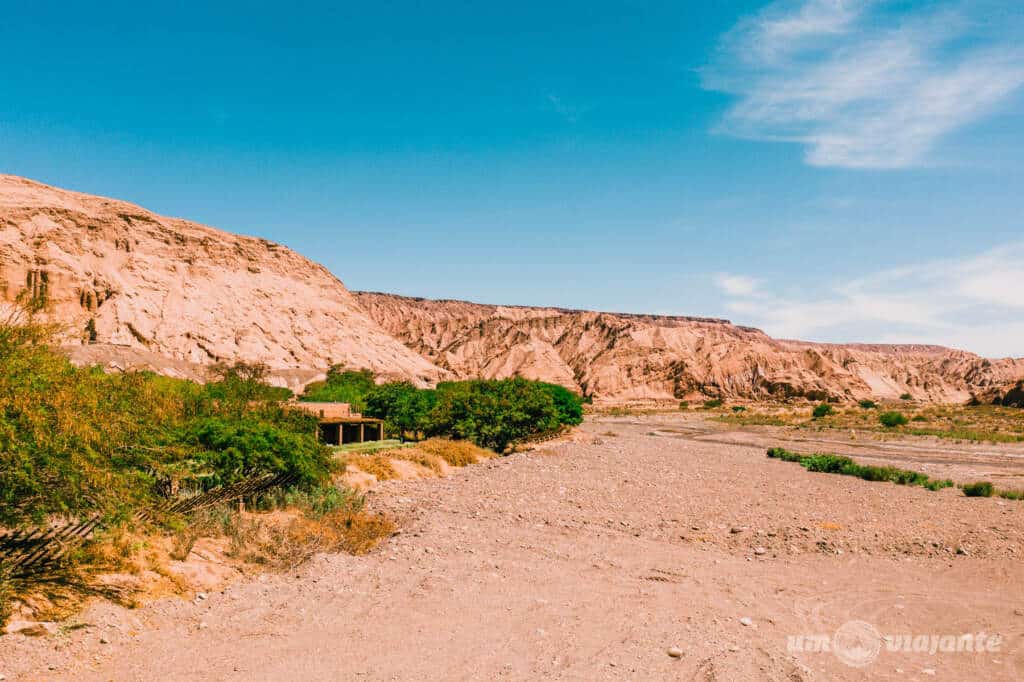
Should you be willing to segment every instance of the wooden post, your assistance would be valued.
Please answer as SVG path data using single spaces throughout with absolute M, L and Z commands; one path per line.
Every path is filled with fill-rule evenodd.
M 365 441 L 365 423 L 360 423 L 360 443 L 366 442 Z

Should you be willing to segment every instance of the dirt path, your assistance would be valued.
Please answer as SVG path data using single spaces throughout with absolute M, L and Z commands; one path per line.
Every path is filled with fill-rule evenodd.
M 391 482 L 372 494 L 372 506 L 394 514 L 403 531 L 370 557 L 322 556 L 293 574 L 261 576 L 195 602 L 164 600 L 133 611 L 97 604 L 80 619 L 90 626 L 48 639 L 0 637 L 0 672 L 9 679 L 141 680 L 256 679 L 636 679 L 758 680 L 763 679 L 1019 679 L 1024 677 L 1024 502 L 965 498 L 955 490 L 929 491 L 806 472 L 797 465 L 766 459 L 760 443 L 735 444 L 649 434 L 672 426 L 657 418 L 591 421 L 582 428 L 598 442 L 563 444 L 458 471 L 449 479 Z M 863 621 L 883 634 L 958 635 L 983 631 L 1004 637 L 996 652 L 882 652 L 866 668 L 849 667 L 834 654 L 792 650 L 787 637 L 829 635 L 849 621 Z M 678 660 L 665 653 L 673 645 L 683 652 Z

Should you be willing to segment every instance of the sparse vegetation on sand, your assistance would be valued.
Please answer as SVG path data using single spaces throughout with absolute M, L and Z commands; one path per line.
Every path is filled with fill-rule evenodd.
M 792 452 L 780 447 L 774 447 L 767 450 L 767 457 L 789 462 L 799 463 L 809 471 L 853 476 L 870 481 L 886 481 L 901 485 L 916 485 L 932 491 L 955 486 L 954 481 L 947 479 L 932 479 L 923 473 L 892 467 L 883 467 L 859 464 L 848 457 L 829 454 L 817 454 L 805 455 Z M 983 481 L 960 485 L 965 497 L 990 497 L 997 495 L 1005 499 L 1024 500 L 1024 491 L 1008 490 L 998 490 L 991 482 Z
M 907 404 L 891 401 L 883 406 L 870 401 L 871 407 L 865 407 L 863 400 L 855 406 L 832 405 L 833 409 L 826 419 L 809 418 L 805 408 L 794 405 L 762 405 L 743 413 L 713 416 L 714 420 L 737 425 L 751 425 L 789 426 L 799 429 L 819 430 L 830 429 L 859 433 L 911 436 L 930 436 L 947 440 L 1004 443 L 1024 442 L 1024 416 L 1019 408 L 984 405 L 977 406 L 957 405 L 932 405 L 922 404 L 907 409 Z M 907 421 L 900 426 L 898 417 L 890 418 L 896 426 L 884 426 L 881 420 L 883 415 L 891 412 L 901 414 Z M 873 412 L 878 407 L 882 407 L 882 413 Z
M 858 464 L 849 457 L 827 454 L 802 455 L 777 447 L 767 450 L 768 457 L 790 462 L 795 462 L 805 467 L 808 471 L 853 476 L 869 481 L 892 482 L 899 485 L 913 485 L 925 487 L 932 491 L 955 485 L 950 480 L 932 480 L 925 474 L 895 467 L 883 467 Z

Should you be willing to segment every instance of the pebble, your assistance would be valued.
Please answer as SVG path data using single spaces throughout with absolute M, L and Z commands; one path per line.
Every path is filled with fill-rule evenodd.
M 763 555 L 767 552 L 766 548 L 762 547 L 756 547 L 754 550 L 754 554 L 757 555 Z
M 196 599 L 200 601 L 205 600 L 206 600 L 208 596 L 205 592 L 201 592 L 196 594 Z
M 935 669 L 930 668 L 926 668 L 921 670 L 921 673 L 925 675 L 934 676 L 936 673 Z
M 105 637 L 100 637 L 99 642 L 101 644 L 109 644 L 109 640 Z
M 673 658 L 681 658 L 684 652 L 679 648 L 674 646 L 668 648 L 666 653 Z
M 745 626 L 749 627 L 754 625 L 754 624 L 753 620 L 749 617 L 743 617 L 738 621 L 744 626 Z

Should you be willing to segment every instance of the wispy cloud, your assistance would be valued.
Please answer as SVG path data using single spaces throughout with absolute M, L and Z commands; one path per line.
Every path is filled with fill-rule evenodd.
M 703 71 L 704 87 L 737 95 L 738 100 L 721 121 L 721 131 L 745 138 L 805 144 L 805 159 L 811 165 L 874 168 L 902 168 L 920 163 L 939 138 L 987 114 L 1024 83 L 1024 50 L 1019 39 L 1000 37 L 970 16 L 969 4 L 928 3 L 918 6 L 874 0 L 806 0 L 776 2 L 755 16 L 743 19 L 723 38 L 715 61 Z
M 780 292 L 768 283 L 745 291 L 731 285 L 732 280 L 747 280 L 742 275 L 715 276 L 715 284 L 727 296 L 729 310 L 740 320 L 758 325 L 776 337 L 832 341 L 870 341 L 900 343 L 936 343 L 969 350 L 990 357 L 1024 357 L 1024 267 L 1024 242 L 1012 244 L 962 260 L 939 261 L 887 270 L 796 296 Z
M 758 292 L 758 281 L 750 277 L 739 275 L 732 275 L 725 273 L 715 276 L 715 282 L 718 287 L 728 295 L 737 296 L 751 296 Z

